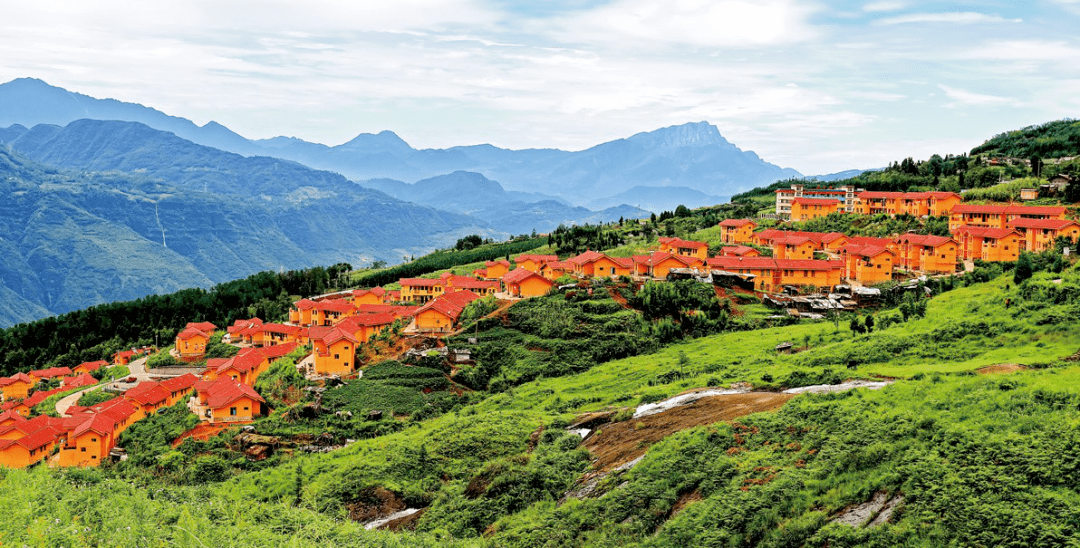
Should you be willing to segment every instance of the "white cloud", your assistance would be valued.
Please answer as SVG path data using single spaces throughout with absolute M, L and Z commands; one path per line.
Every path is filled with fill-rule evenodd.
M 904 8 L 908 6 L 908 2 L 898 1 L 879 1 L 877 2 L 872 2 L 864 5 L 863 10 L 867 12 L 877 12 L 896 11 Z
M 940 23 L 963 24 L 990 23 L 1021 23 L 1023 19 L 1007 19 L 997 15 L 992 15 L 976 12 L 949 12 L 945 13 L 916 13 L 885 18 L 877 20 L 874 24 L 889 25 L 913 23 Z
M 1012 98 L 971 92 L 965 90 L 951 87 L 940 84 L 937 86 L 944 91 L 947 97 L 954 101 L 946 106 L 985 106 L 1000 105 L 1016 101 Z
M 817 34 L 806 20 L 815 10 L 811 7 L 792 0 L 683 0 L 675 2 L 657 2 L 653 0 L 617 0 L 602 7 L 575 15 L 564 20 L 565 27 L 559 36 L 566 41 L 593 43 L 598 39 L 608 46 L 632 47 L 636 45 L 651 47 L 657 44 L 675 44 L 708 47 L 746 48 L 790 43 L 805 40 Z

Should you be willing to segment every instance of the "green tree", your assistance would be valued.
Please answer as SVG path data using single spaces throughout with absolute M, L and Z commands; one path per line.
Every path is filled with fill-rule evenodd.
M 1026 252 L 1022 252 L 1017 260 L 1014 272 L 1014 283 L 1019 284 L 1032 276 L 1033 272 L 1032 264 L 1030 255 Z

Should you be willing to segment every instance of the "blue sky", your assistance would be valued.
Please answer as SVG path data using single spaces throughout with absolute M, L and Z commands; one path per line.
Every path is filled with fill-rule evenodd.
M 0 30 L 0 81 L 27 76 L 90 95 L 142 103 L 202 124 L 213 119 L 252 139 L 286 135 L 333 145 L 361 133 L 392 129 L 416 148 L 486 143 L 512 148 L 555 147 L 573 150 L 665 126 L 704 120 L 716 125 L 728 140 L 774 163 L 810 174 L 884 165 L 901 157 L 963 152 L 995 133 L 1064 117 L 1080 117 L 1080 0 L 971 2 L 744 0 L 657 1 L 641 0 L 514 2 L 505 0 L 277 1 L 162 0 L 153 2 L 41 0 L 8 6 Z

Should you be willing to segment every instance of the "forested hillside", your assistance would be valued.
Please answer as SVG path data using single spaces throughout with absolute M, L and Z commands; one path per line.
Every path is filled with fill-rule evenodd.
M 1030 158 L 1032 156 L 1038 156 L 1042 158 L 1051 158 L 1072 157 L 1080 155 L 1080 120 L 1064 119 L 1026 127 L 1022 129 L 996 135 L 981 145 L 972 149 L 971 155 L 984 154 L 991 156 Z

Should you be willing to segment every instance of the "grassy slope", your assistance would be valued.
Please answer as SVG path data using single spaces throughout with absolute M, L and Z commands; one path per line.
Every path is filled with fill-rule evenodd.
M 496 537 L 466 544 L 521 545 L 621 545 L 638 542 L 659 545 L 782 545 L 789 534 L 795 545 L 854 545 L 860 542 L 941 544 L 965 534 L 982 535 L 987 540 L 1033 541 L 1018 524 L 1035 512 L 1040 528 L 1062 536 L 1074 535 L 1076 493 L 1068 486 L 1046 484 L 1050 476 L 1071 478 L 1072 470 L 1047 461 L 1049 455 L 1066 455 L 1080 395 L 1080 373 L 1073 366 L 992 379 L 953 375 L 996 363 L 1052 364 L 1077 350 L 1076 298 L 1068 296 L 1052 307 L 1021 296 L 1009 279 L 1004 278 L 940 295 L 931 302 L 927 316 L 853 339 L 846 327 L 823 322 L 707 337 L 671 346 L 657 353 L 608 362 L 572 376 L 536 380 L 457 411 L 329 454 L 301 457 L 301 508 L 291 508 L 297 485 L 296 463 L 239 476 L 217 488 L 166 487 L 154 498 L 122 481 L 104 480 L 94 472 L 12 471 L 0 483 L 0 497 L 21 509 L 0 527 L 3 538 L 36 544 L 137 545 L 142 537 L 185 545 L 349 544 L 428 545 L 445 543 L 448 536 L 473 536 L 498 519 Z M 570 413 L 635 404 L 708 384 L 748 381 L 760 385 L 874 376 L 916 377 L 881 392 L 833 396 L 800 396 L 778 413 L 756 415 L 743 420 L 764 433 L 739 445 L 730 426 L 721 425 L 678 433 L 651 449 L 641 465 L 619 480 L 630 482 L 609 497 L 557 506 L 553 502 L 585 466 L 582 455 L 557 430 Z M 346 519 L 346 506 L 376 484 L 400 494 L 410 506 L 430 506 L 416 533 L 393 537 L 360 531 Z M 861 502 L 878 489 L 903 491 L 910 499 L 898 524 L 870 534 L 824 526 L 827 514 L 852 502 Z M 490 476 L 502 490 L 476 498 L 465 494 L 470 479 Z M 705 499 L 668 521 L 671 506 L 679 496 L 696 489 Z M 771 349 L 782 340 L 800 344 L 809 335 L 811 350 L 790 356 L 777 356 Z M 986 478 L 1002 477 L 1017 496 L 995 495 Z M 1043 292 L 1056 285 L 1041 273 L 1029 286 Z M 543 425 L 548 431 L 534 451 L 528 438 Z M 771 475 L 773 479 L 745 492 L 746 482 Z M 74 519 L 96 524 L 81 532 L 68 526 Z M 1076 269 L 1065 276 L 1065 287 L 1080 284 Z M 683 378 L 657 377 L 681 369 Z M 965 473 L 953 478 L 958 461 Z M 134 508 L 129 516 L 113 509 Z

